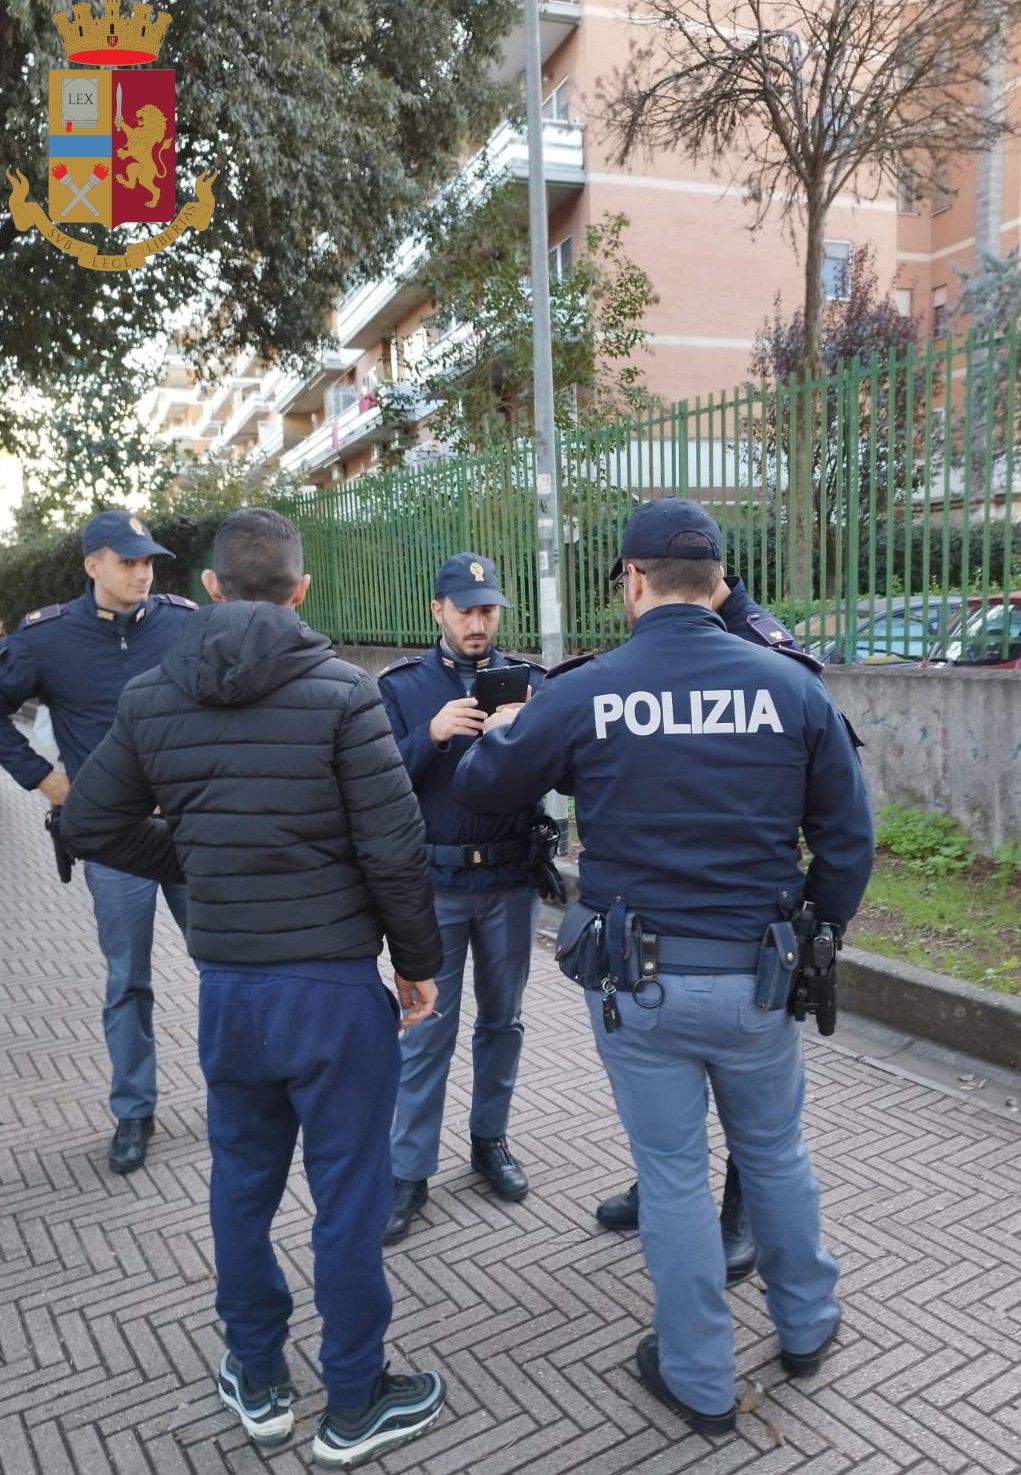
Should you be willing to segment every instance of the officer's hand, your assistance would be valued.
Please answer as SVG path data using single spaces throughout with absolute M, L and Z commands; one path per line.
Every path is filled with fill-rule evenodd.
M 402 1014 L 399 1028 L 404 1029 L 426 1018 L 433 1012 L 438 996 L 437 987 L 433 979 L 411 982 L 395 973 L 395 982 L 400 1002 Z
M 429 734 L 432 742 L 438 746 L 457 736 L 475 737 L 481 733 L 485 716 L 474 697 L 466 697 L 452 700 L 444 705 L 432 719 L 429 725 Z
M 70 783 L 67 777 L 63 772 L 53 769 L 37 786 L 37 790 L 54 806 L 62 806 L 70 790 Z
M 486 718 L 482 730 L 485 734 L 498 727 L 509 725 L 515 720 L 519 712 L 523 710 L 525 702 L 504 704 L 497 708 L 495 712 Z

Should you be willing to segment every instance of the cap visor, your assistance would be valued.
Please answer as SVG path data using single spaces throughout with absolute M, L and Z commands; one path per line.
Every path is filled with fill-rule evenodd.
M 127 559 L 142 558 L 153 556 L 164 556 L 175 558 L 171 551 L 151 539 L 140 540 L 136 537 L 132 539 L 129 545 L 119 547 L 114 543 L 105 544 L 119 557 Z
M 511 602 L 501 591 L 490 588 L 480 587 L 475 587 L 470 589 L 437 597 L 448 597 L 458 607 L 463 609 L 491 605 L 496 605 L 506 608 L 511 607 Z

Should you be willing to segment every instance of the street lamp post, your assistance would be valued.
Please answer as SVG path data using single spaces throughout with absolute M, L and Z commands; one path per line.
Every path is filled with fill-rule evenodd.
M 548 251 L 548 223 L 543 148 L 541 58 L 538 0 L 525 0 L 525 68 L 529 179 L 530 266 L 533 322 L 533 375 L 538 546 L 538 587 L 542 660 L 548 668 L 563 660 L 561 576 L 561 523 L 559 507 L 554 404 Z M 561 849 L 566 848 L 567 820 L 566 799 L 555 793 L 547 796 L 546 809 L 561 829 Z

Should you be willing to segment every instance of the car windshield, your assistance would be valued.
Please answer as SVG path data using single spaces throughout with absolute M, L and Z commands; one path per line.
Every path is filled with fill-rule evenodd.
M 977 609 L 971 612 L 948 641 L 938 658 L 958 663 L 992 663 L 1021 658 L 1021 605 L 1013 604 L 1005 610 L 1002 605 L 985 610 Z M 1007 621 L 1005 642 L 1005 616 Z

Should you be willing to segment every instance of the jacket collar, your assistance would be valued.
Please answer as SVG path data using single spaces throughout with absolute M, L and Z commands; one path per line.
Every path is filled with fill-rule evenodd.
M 673 627 L 688 630 L 727 630 L 726 624 L 717 612 L 702 606 L 678 602 L 658 605 L 642 614 L 636 622 L 631 633 L 631 638 L 663 628 Z

